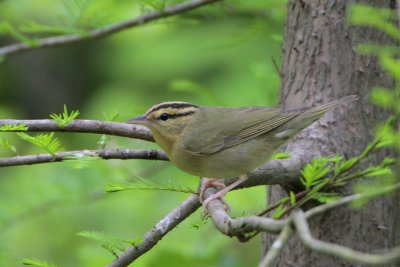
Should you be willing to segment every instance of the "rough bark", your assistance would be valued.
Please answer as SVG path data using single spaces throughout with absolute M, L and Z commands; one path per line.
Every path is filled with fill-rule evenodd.
M 345 19 L 351 4 L 357 2 L 386 7 L 390 7 L 391 1 L 387 0 L 353 1 L 339 0 L 293 0 L 288 2 L 288 12 L 283 53 L 281 100 L 282 107 L 291 108 L 320 104 L 351 94 L 359 95 L 361 100 L 351 105 L 341 107 L 326 115 L 318 122 L 303 132 L 294 140 L 285 147 L 288 152 L 300 149 L 314 152 L 315 157 L 338 154 L 350 157 L 359 154 L 373 138 L 375 126 L 387 118 L 388 113 L 371 105 L 368 100 L 368 93 L 371 88 L 378 85 L 392 87 L 394 82 L 384 73 L 375 57 L 358 55 L 355 51 L 355 46 L 360 43 L 390 41 L 380 32 L 370 28 L 350 27 Z M 340 209 L 315 219 L 311 223 L 312 234 L 320 239 L 345 245 L 366 252 L 370 252 L 385 248 L 392 247 L 400 242 L 399 230 L 400 220 L 398 209 L 400 202 L 399 197 L 386 197 L 369 203 L 361 211 L 347 208 Z M 326 267 L 347 266 L 356 266 L 336 259 L 311 252 L 305 249 L 295 237 L 290 240 L 289 244 L 283 251 L 275 266 L 322 266 Z M 288 194 L 280 187 L 275 185 L 269 193 L 269 204 Z M 273 242 L 274 236 L 264 236 L 264 253 Z M 388 152 L 383 150 L 373 155 L 372 161 L 380 161 Z M 350 186 L 340 191 L 347 194 L 351 190 Z

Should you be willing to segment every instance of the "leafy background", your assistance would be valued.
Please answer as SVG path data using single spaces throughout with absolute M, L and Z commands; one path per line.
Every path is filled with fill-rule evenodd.
M 0 118 L 33 119 L 49 118 L 51 113 L 62 113 L 64 103 L 71 110 L 80 110 L 79 118 L 124 121 L 143 112 L 150 106 L 161 101 L 178 100 L 204 105 L 242 106 L 247 105 L 271 106 L 277 104 L 279 78 L 271 57 L 279 64 L 286 0 L 233 0 L 210 6 L 176 17 L 165 19 L 102 39 L 68 46 L 23 53 L 4 59 L 0 65 Z M 182 172 L 167 162 L 129 161 L 110 160 L 60 163 L 4 168 L 0 169 L 0 266 L 20 266 L 23 258 L 34 258 L 48 261 L 60 266 L 104 266 L 115 257 L 99 243 L 76 234 L 83 231 L 98 231 L 125 239 L 140 238 L 166 214 L 188 196 L 184 193 L 144 190 L 131 190 L 115 193 L 105 193 L 104 188 L 109 183 L 135 182 L 142 184 L 172 185 L 197 189 L 199 179 Z M 87 30 L 127 19 L 162 7 L 162 3 L 172 4 L 182 1 L 74 0 L 55 1 L 45 0 L 2 0 L 0 7 L 0 45 L 15 43 L 15 38 L 35 43 L 35 37 L 66 33 L 83 33 Z M 198 211 L 160 242 L 154 249 L 137 260 L 136 266 L 256 266 L 260 253 L 259 238 L 243 244 L 219 234 L 209 221 L 204 224 Z M 119 137 L 105 138 L 97 134 L 56 134 L 65 150 L 90 149 L 102 147 L 155 148 L 154 144 Z M 230 193 L 226 199 L 233 206 L 233 216 L 255 213 L 265 207 L 265 188 L 259 187 Z M 18 155 L 46 152 L 11 134 L 2 133 L 1 137 L 14 146 Z M 11 156 L 16 154 L 0 145 L 0 156 Z

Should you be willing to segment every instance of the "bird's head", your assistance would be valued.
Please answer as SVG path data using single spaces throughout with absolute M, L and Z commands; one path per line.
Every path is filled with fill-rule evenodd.
M 128 123 L 142 125 L 148 127 L 151 131 L 157 143 L 167 152 L 180 136 L 186 126 L 193 120 L 194 116 L 198 110 L 200 106 L 184 102 L 179 102 L 164 102 L 153 106 L 142 115 L 134 118 L 127 121 Z

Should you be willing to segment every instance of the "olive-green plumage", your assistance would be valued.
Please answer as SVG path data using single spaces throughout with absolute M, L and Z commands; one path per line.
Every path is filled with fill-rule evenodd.
M 211 106 L 199 106 L 183 102 L 166 102 L 153 106 L 143 115 L 130 120 L 129 123 L 144 125 L 150 129 L 157 143 L 167 154 L 170 160 L 178 167 L 188 173 L 202 177 L 217 178 L 231 178 L 246 174 L 250 171 L 261 165 L 282 145 L 289 139 L 317 120 L 326 112 L 335 108 L 339 105 L 357 100 L 357 96 L 352 95 L 320 106 L 293 110 L 284 110 L 275 108 L 259 107 L 246 107 L 234 108 Z

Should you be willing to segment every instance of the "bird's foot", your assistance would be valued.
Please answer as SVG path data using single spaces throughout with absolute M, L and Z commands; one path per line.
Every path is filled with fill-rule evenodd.
M 230 207 L 228 203 L 222 198 L 226 193 L 219 194 L 226 188 L 225 184 L 224 184 L 218 181 L 221 179 L 209 178 L 204 178 L 202 181 L 199 194 L 200 201 L 205 209 L 207 208 L 208 203 L 212 200 L 216 199 L 220 199 L 221 201 L 224 205 L 226 211 L 228 212 L 230 211 Z M 204 199 L 205 190 L 209 188 L 210 187 L 214 187 L 219 189 L 220 191 L 216 192 L 218 193 L 213 194 L 206 199 Z
M 228 186 L 226 186 L 220 182 L 218 182 L 218 179 L 208 179 L 203 183 L 202 184 L 200 190 L 200 201 L 202 202 L 204 209 L 207 209 L 209 202 L 216 199 L 220 199 L 223 203 L 225 207 L 225 209 L 228 213 L 230 211 L 230 207 L 229 205 L 223 198 L 226 194 L 228 192 L 240 184 L 247 180 L 247 175 L 242 175 L 244 176 L 241 176 L 234 182 Z M 206 199 L 204 201 L 204 194 L 205 190 L 209 187 L 215 187 L 220 188 L 220 191 L 219 191 L 214 194 L 213 194 Z

